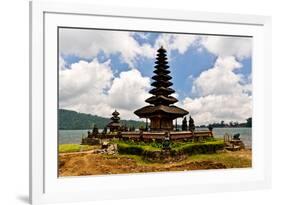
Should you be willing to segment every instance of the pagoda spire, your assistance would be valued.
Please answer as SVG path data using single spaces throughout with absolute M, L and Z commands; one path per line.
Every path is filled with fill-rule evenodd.
M 175 103 L 179 101 L 171 95 L 176 92 L 170 87 L 174 84 L 170 81 L 173 78 L 168 74 L 170 74 L 169 67 L 167 59 L 166 50 L 161 46 L 157 51 L 157 55 L 154 68 L 155 68 L 154 72 L 154 76 L 152 76 L 153 81 L 152 84 L 153 88 L 148 92 L 153 95 L 144 101 L 150 104 L 150 105 L 141 108 L 135 111 L 134 113 L 141 118 L 149 118 L 151 122 L 150 127 L 151 130 L 173 130 L 173 119 L 187 115 L 188 111 L 185 110 L 173 105 Z
M 154 88 L 149 92 L 154 95 L 145 101 L 156 106 L 157 105 L 163 104 L 164 105 L 168 105 L 176 103 L 178 100 L 170 95 L 175 92 L 172 88 L 169 87 L 173 85 L 173 83 L 169 81 L 173 78 L 169 75 L 170 71 L 167 69 L 169 68 L 167 59 L 166 50 L 165 50 L 162 45 L 157 51 L 157 55 L 155 63 L 157 65 L 153 66 L 155 67 L 154 73 L 156 74 L 151 78 L 155 81 L 151 84 Z

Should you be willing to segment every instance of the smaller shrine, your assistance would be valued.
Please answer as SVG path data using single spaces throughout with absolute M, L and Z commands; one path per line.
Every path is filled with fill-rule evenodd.
M 109 128 L 110 132 L 116 132 L 120 130 L 121 126 L 120 119 L 119 115 L 120 115 L 118 111 L 117 113 L 116 109 L 112 114 L 111 121 L 107 126 Z

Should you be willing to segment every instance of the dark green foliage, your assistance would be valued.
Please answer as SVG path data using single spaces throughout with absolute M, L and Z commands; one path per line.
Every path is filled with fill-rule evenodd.
M 127 154 L 138 155 L 142 155 L 144 151 L 144 148 L 141 146 L 136 145 L 120 144 L 122 143 L 118 144 L 117 143 L 118 151 L 121 154 Z
M 196 143 L 192 143 L 184 145 L 174 149 L 175 153 L 178 154 L 186 154 L 190 155 L 199 154 L 207 154 L 214 153 L 218 150 L 222 150 L 224 147 L 224 142 L 222 141 L 214 141 L 214 142 Z
M 135 155 L 142 156 L 143 159 L 156 158 L 154 157 L 160 156 L 162 152 L 161 149 L 158 149 L 150 146 L 144 145 L 136 145 L 123 143 L 121 142 L 122 143 L 117 143 L 118 153 L 120 154 L 124 154 Z
M 107 132 L 107 127 L 104 127 L 103 131 L 101 132 L 104 134 L 108 133 Z
M 246 120 L 247 121 L 246 126 L 247 127 L 252 127 L 252 118 L 251 117 Z
M 242 122 L 242 123 L 230 121 L 229 123 L 225 123 L 224 121 L 219 122 L 221 123 L 216 122 L 208 125 L 213 127 L 213 128 L 234 127 L 252 127 L 252 117 L 250 117 L 246 119 L 246 122 Z M 206 125 L 202 125 L 204 126 L 199 126 L 202 127 L 206 127 Z
M 69 130 L 92 129 L 94 125 L 97 129 L 102 129 L 107 126 L 107 125 L 110 121 L 110 119 L 108 118 L 101 117 L 94 115 L 82 113 L 79 113 L 75 111 L 72 111 L 63 109 L 59 109 L 58 112 L 58 125 L 59 129 Z M 145 122 L 136 121 L 132 120 L 121 120 L 121 124 L 126 124 L 127 126 L 132 127 L 138 128 L 142 126 L 145 126 Z
M 224 148 L 224 144 L 223 140 L 212 140 L 202 143 L 203 142 L 195 143 L 172 143 L 170 152 L 171 156 L 183 155 L 184 154 L 190 155 L 199 154 L 209 154 L 214 153 L 218 150 L 222 150 Z M 129 141 L 125 142 L 121 141 L 117 142 L 118 152 L 121 154 L 130 154 L 134 155 L 151 156 L 155 155 L 155 153 L 159 152 L 163 146 L 162 144 L 154 142 L 150 143 L 138 142 L 131 142 Z
M 189 119 L 189 131 L 193 132 L 195 130 L 195 126 L 193 118 L 190 116 Z
M 184 117 L 182 123 L 182 131 L 187 131 L 187 121 L 186 117 Z

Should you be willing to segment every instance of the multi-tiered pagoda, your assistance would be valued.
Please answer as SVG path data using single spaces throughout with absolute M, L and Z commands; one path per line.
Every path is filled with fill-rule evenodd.
M 169 81 L 173 78 L 168 74 L 170 73 L 166 55 L 166 50 L 162 47 L 157 50 L 157 56 L 155 64 L 155 69 L 154 71 L 155 75 L 151 78 L 155 81 L 151 84 L 154 88 L 148 93 L 154 95 L 144 101 L 151 105 L 146 106 L 135 111 L 134 113 L 141 118 L 150 118 L 150 131 L 165 130 L 173 130 L 173 120 L 177 118 L 182 117 L 188 114 L 189 112 L 174 105 L 178 100 L 171 95 L 176 91 L 169 87 L 173 85 L 173 83 Z
M 106 126 L 109 127 L 110 131 L 111 132 L 115 132 L 120 130 L 121 125 L 120 121 L 119 112 L 117 112 L 116 110 L 112 113 L 111 122 Z

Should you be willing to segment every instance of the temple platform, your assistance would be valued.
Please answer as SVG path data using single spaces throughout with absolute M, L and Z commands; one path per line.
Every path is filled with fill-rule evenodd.
M 82 139 L 82 144 L 95 144 L 97 143 L 97 139 L 111 139 L 116 138 L 125 140 L 144 141 L 162 141 L 168 137 L 170 140 L 175 141 L 190 141 L 194 139 L 202 140 L 203 139 L 213 137 L 213 133 L 210 131 L 195 131 L 192 135 L 192 131 L 169 131 L 171 132 L 164 131 L 152 132 L 140 131 L 136 131 L 134 132 L 119 132 L 103 134 L 100 133 L 93 136 L 89 136 L 86 138 Z
M 163 140 L 167 137 L 169 137 L 169 139 L 173 141 L 178 140 L 191 140 L 194 138 L 206 138 L 213 137 L 213 133 L 210 131 L 195 131 L 192 135 L 192 132 L 188 131 L 172 131 L 168 132 L 162 131 L 163 132 L 158 131 L 160 132 L 122 132 L 121 134 L 123 139 L 142 140 L 146 141 L 159 140 Z

